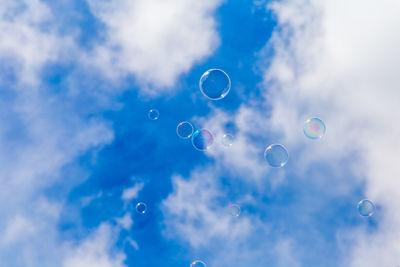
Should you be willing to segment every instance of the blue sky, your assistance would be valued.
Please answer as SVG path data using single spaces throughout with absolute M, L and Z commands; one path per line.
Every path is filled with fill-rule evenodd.
M 396 212 L 400 199 L 399 168 L 397 162 L 400 129 L 396 122 L 400 116 L 397 67 L 400 60 L 397 48 L 400 43 L 395 25 L 400 22 L 395 11 L 399 4 L 393 0 L 387 0 L 377 5 L 369 1 L 322 0 L 318 1 L 294 0 L 270 1 L 241 0 L 223 1 L 99 0 L 48 1 L 40 0 L 3 0 L 0 9 L 0 104 L 1 181 L 4 189 L 0 195 L 0 266 L 49 267 L 116 267 L 189 266 L 194 259 L 203 260 L 209 266 L 269 266 L 380 267 L 400 265 L 400 216 Z M 198 85 L 201 75 L 210 68 L 220 68 L 229 74 L 232 83 L 230 92 L 224 99 L 212 101 L 203 96 Z M 196 151 L 190 141 L 177 137 L 176 126 L 183 121 L 190 121 L 196 129 L 207 128 L 214 134 L 214 144 L 208 152 Z M 263 158 L 264 148 L 273 143 L 283 143 L 289 152 L 289 162 L 282 168 L 271 168 Z M 302 129 L 304 122 L 311 117 L 319 117 L 325 121 L 328 133 L 320 140 L 306 139 Z M 357 204 L 363 198 L 370 198 L 378 207 L 373 217 L 365 218 L 358 215 Z M 233 147 L 224 148 L 220 140 L 225 132 L 234 135 Z M 241 215 L 234 219 L 227 209 L 233 202 L 241 206 Z M 159 120 L 151 121 L 146 114 L 154 107 L 160 111 Z M 148 210 L 145 214 L 136 213 L 135 207 L 138 202 L 146 202 Z M 371 10 L 377 10 L 371 18 Z

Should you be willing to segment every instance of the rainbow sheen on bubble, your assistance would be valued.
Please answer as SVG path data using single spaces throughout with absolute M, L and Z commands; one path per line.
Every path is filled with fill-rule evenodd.
M 326 127 L 324 123 L 321 119 L 317 118 L 310 118 L 312 119 L 308 119 L 305 123 L 303 129 L 305 136 L 311 139 L 319 139 L 323 137 L 326 131 Z
M 264 153 L 264 157 L 270 166 L 275 167 L 283 167 L 287 163 L 289 155 L 286 149 L 283 145 L 277 144 L 273 144 L 269 146 L 268 146 L 265 151 Z
M 191 123 L 186 121 L 179 123 L 176 129 L 177 134 L 180 138 L 185 139 L 187 139 L 191 137 L 193 133 L 194 129 Z
M 141 202 L 140 202 L 138 203 L 137 203 L 136 207 L 136 211 L 141 214 L 142 214 L 146 213 L 147 209 L 147 205 L 145 203 Z
M 233 142 L 234 139 L 232 135 L 228 134 L 224 134 L 222 138 L 222 142 L 223 146 L 228 148 L 232 146 Z
M 152 120 L 157 120 L 159 117 L 159 111 L 156 109 L 150 109 L 148 113 L 148 118 Z
M 217 69 L 210 69 L 203 74 L 200 79 L 199 86 L 202 93 L 208 98 L 212 100 L 218 100 L 223 98 L 230 92 L 231 82 L 229 77 L 223 70 Z
M 373 202 L 367 199 L 363 199 L 365 200 L 361 200 L 358 204 L 358 210 L 361 216 L 368 217 L 373 215 L 375 210 L 375 206 Z
M 213 143 L 213 135 L 208 130 L 204 129 L 199 129 L 195 131 L 192 136 L 192 143 L 195 148 L 196 149 L 202 151 L 209 149 Z
M 190 265 L 190 267 L 206 267 L 206 265 L 203 261 L 199 260 L 197 260 L 193 261 Z
M 241 211 L 241 210 L 240 206 L 236 204 L 233 204 L 229 206 L 229 212 L 232 216 L 237 217 L 240 215 Z

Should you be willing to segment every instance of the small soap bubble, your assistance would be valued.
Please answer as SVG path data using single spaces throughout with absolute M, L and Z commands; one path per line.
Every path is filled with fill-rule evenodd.
M 231 82 L 229 77 L 223 70 L 217 69 L 210 69 L 201 76 L 199 84 L 201 92 L 208 98 L 212 100 L 218 100 L 223 98 L 230 92 Z
M 148 113 L 148 118 L 152 120 L 157 120 L 159 117 L 159 111 L 156 109 L 150 109 Z
M 240 215 L 241 211 L 241 209 L 239 205 L 233 204 L 229 206 L 229 211 L 232 216 L 238 217 Z
M 136 207 L 136 211 L 141 214 L 142 214 L 146 213 L 147 209 L 147 207 L 145 203 L 141 202 L 140 202 L 138 203 L 137 203 Z
M 199 260 L 197 260 L 193 261 L 190 265 L 190 267 L 206 267 L 206 265 L 203 261 Z
M 185 139 L 187 139 L 191 137 L 193 133 L 194 129 L 191 123 L 185 121 L 180 123 L 179 123 L 176 129 L 177 134 L 180 138 Z
M 361 200 L 358 204 L 358 209 L 361 216 L 368 217 L 373 215 L 375 210 L 375 206 L 372 201 L 365 199 L 366 200 Z
M 267 147 L 264 153 L 264 157 L 270 166 L 275 167 L 282 167 L 287 163 L 288 159 L 288 153 L 284 146 L 279 144 L 274 144 Z
M 310 118 L 312 119 L 308 119 L 305 123 L 303 129 L 305 136 L 311 139 L 319 139 L 323 137 L 326 131 L 326 127 L 324 123 L 321 119 L 317 118 Z
M 194 147 L 198 150 L 203 151 L 209 149 L 213 143 L 213 137 L 211 133 L 207 130 L 205 129 L 199 129 L 195 131 L 192 136 L 192 143 Z
M 227 147 L 227 148 L 232 146 L 233 142 L 233 138 L 234 139 L 232 135 L 228 134 L 224 134 L 222 138 L 222 142 L 223 146 Z

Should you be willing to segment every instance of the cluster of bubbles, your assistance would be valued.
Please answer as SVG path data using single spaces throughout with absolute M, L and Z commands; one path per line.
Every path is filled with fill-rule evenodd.
M 210 69 L 201 76 L 199 83 L 201 93 L 207 98 L 214 101 L 225 98 L 229 92 L 231 87 L 231 82 L 229 76 L 222 69 Z M 176 132 L 179 138 L 184 139 L 190 139 L 193 146 L 196 150 L 205 151 L 209 149 L 214 144 L 214 138 L 211 132 L 206 129 L 195 129 L 191 123 L 187 121 L 183 121 L 178 124 L 176 128 Z M 264 150 L 264 158 L 271 167 L 278 168 L 284 167 L 287 163 L 289 158 L 289 154 L 286 148 L 281 144 L 271 144 Z M 325 124 L 321 119 L 314 117 L 305 121 L 303 128 L 304 136 L 313 140 L 321 139 L 326 133 L 326 128 Z M 367 217 L 372 216 L 375 210 L 375 206 L 372 201 L 366 199 L 358 202 L 358 210 L 361 216 Z M 221 140 L 222 145 L 227 148 L 233 146 L 234 137 L 229 134 L 224 134 Z M 240 206 L 232 203 L 229 207 L 229 213 L 235 217 L 239 217 L 241 210 Z M 148 114 L 149 119 L 156 120 L 159 118 L 159 111 L 156 109 L 151 109 Z M 137 212 L 143 214 L 146 212 L 146 204 L 141 202 L 136 205 Z M 200 260 L 191 262 L 190 267 L 206 267 L 206 264 Z

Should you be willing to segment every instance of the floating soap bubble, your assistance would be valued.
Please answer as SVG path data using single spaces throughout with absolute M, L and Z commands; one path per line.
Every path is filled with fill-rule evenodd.
M 148 118 L 152 120 L 157 120 L 159 117 L 159 111 L 156 109 L 150 109 L 150 111 L 148 113 Z
M 222 138 L 222 144 L 226 147 L 231 147 L 233 143 L 233 139 L 234 139 L 232 135 L 228 134 L 224 134 Z
M 358 204 L 358 209 L 361 216 L 363 216 L 368 217 L 373 215 L 375 208 L 375 206 L 372 201 L 365 199 L 366 200 L 361 200 Z
M 137 203 L 136 207 L 136 211 L 141 214 L 144 214 L 146 212 L 147 208 L 146 204 L 142 202 L 138 202 L 140 203 Z
M 284 146 L 283 146 L 279 144 L 274 144 L 267 147 L 264 153 L 264 157 L 271 167 L 282 167 L 287 163 L 288 159 L 288 153 Z
M 304 133 L 306 136 L 307 137 L 311 139 L 318 139 L 322 138 L 326 131 L 326 127 L 323 121 L 318 118 L 311 118 L 306 121 L 303 128 Z
M 195 148 L 202 151 L 209 149 L 213 143 L 213 137 L 211 133 L 208 130 L 204 129 L 199 129 L 195 131 L 192 136 L 192 143 Z
M 229 206 L 229 210 L 230 214 L 236 217 L 238 217 L 240 215 L 241 211 L 241 209 L 239 205 L 233 204 Z
M 201 92 L 208 98 L 212 100 L 218 100 L 223 98 L 229 93 L 231 84 L 229 76 L 223 71 L 219 69 L 210 69 L 201 76 L 199 84 Z
M 179 123 L 176 130 L 177 134 L 180 138 L 186 139 L 191 137 L 193 133 L 194 129 L 191 123 L 190 123 L 186 121 Z
M 190 265 L 190 267 L 206 267 L 206 265 L 203 261 L 199 260 L 197 260 L 193 261 Z

